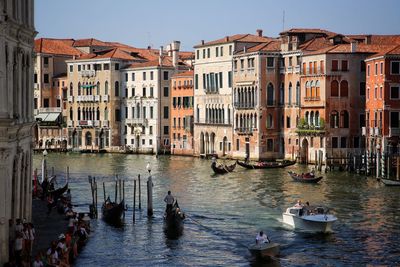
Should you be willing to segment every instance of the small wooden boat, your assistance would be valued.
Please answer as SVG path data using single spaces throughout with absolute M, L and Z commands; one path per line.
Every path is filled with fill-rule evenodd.
M 164 222 L 165 230 L 175 232 L 179 232 L 183 230 L 183 222 L 185 218 L 185 215 L 181 210 L 177 201 L 176 200 L 171 209 L 166 211 L 164 217 Z
M 237 160 L 238 165 L 248 169 L 267 169 L 278 168 L 282 168 L 293 165 L 297 162 L 293 161 L 287 160 L 279 161 L 274 161 L 268 162 L 270 161 L 261 162 L 257 162 L 254 164 L 243 162 Z
M 236 161 L 234 164 L 230 165 L 220 164 L 222 165 L 217 165 L 216 161 L 213 161 L 211 165 L 211 167 L 216 174 L 224 174 L 230 172 L 231 172 L 235 169 L 236 165 Z
M 68 187 L 68 182 L 61 188 L 59 188 L 55 190 L 49 191 L 47 193 L 48 195 L 52 195 L 53 197 L 54 202 L 56 201 L 67 191 Z
M 384 178 L 380 178 L 380 179 L 384 185 L 385 184 L 387 186 L 400 186 L 400 180 L 388 179 Z
M 316 175 L 312 173 L 301 174 L 297 174 L 291 171 L 288 171 L 289 175 L 296 181 L 306 183 L 317 183 L 323 178 L 322 176 L 318 177 L 314 176 Z
M 275 257 L 279 255 L 280 251 L 280 244 L 276 243 L 262 243 L 260 244 L 255 244 L 249 245 L 248 249 L 252 254 L 254 256 L 261 259 L 270 259 Z
M 108 197 L 102 206 L 102 211 L 103 219 L 107 222 L 113 224 L 118 224 L 121 222 L 121 218 L 125 209 L 124 204 L 124 200 L 123 200 L 118 204 L 114 202 L 111 201 L 109 197 Z

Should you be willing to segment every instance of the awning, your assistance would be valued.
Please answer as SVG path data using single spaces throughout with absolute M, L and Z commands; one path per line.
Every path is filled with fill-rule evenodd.
M 39 113 L 39 114 L 35 116 L 35 120 L 45 122 L 55 122 L 57 120 L 61 113 Z

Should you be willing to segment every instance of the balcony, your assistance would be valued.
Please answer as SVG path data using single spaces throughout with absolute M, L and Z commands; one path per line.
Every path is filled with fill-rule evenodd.
M 102 98 L 104 102 L 108 102 L 109 100 L 109 95 L 103 95 Z
M 288 67 L 287 68 L 287 72 L 285 73 L 293 73 L 293 68 L 294 67 L 290 66 Z
M 147 119 L 141 118 L 133 118 L 131 119 L 126 119 L 126 124 L 130 125 L 131 126 L 136 126 L 147 125 Z
M 70 120 L 68 120 L 67 123 L 67 127 L 74 127 L 74 122 Z
M 95 95 L 94 98 L 95 103 L 96 102 L 100 102 L 100 95 Z
M 254 109 L 255 107 L 254 103 L 253 105 L 250 103 L 235 102 L 234 105 L 235 108 L 238 109 Z
M 96 74 L 95 70 L 82 70 L 80 73 L 81 77 L 92 77 L 96 76 Z
M 300 73 L 300 65 L 297 65 L 296 67 L 295 65 L 294 72 L 295 73 L 297 74 Z
M 285 74 L 285 67 L 280 67 L 280 74 Z
M 93 102 L 94 100 L 94 96 L 92 95 L 81 95 L 77 96 L 77 101 L 80 102 Z
M 70 103 L 74 102 L 74 97 L 72 96 L 68 96 L 68 102 Z
M 34 90 L 39 90 L 39 85 L 40 84 L 36 83 L 34 85 Z
M 389 137 L 398 136 L 400 136 L 400 128 L 389 128 Z
M 247 135 L 252 135 L 253 133 L 254 128 L 253 130 L 253 128 L 239 127 L 240 128 L 236 128 L 235 130 L 237 134 L 242 135 L 240 134 Z
M 319 101 L 320 100 L 320 96 L 314 96 L 310 97 L 304 97 L 304 101 Z
M 93 126 L 96 127 L 100 127 L 100 121 L 98 120 L 93 120 L 92 123 L 93 121 Z
M 93 121 L 91 120 L 79 120 L 78 123 L 79 126 L 86 127 L 93 127 Z
M 39 108 L 39 113 L 58 113 L 62 112 L 62 111 L 61 107 L 50 107 L 48 108 Z
M 105 127 L 109 127 L 109 121 L 107 120 L 103 120 L 102 122 L 102 126 Z

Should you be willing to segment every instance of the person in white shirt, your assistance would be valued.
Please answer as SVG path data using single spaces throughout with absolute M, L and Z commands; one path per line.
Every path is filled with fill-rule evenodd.
M 33 267 L 44 267 L 44 265 L 41 259 L 40 260 L 40 256 L 39 253 L 36 257 L 35 261 L 33 263 Z
M 257 234 L 256 239 L 256 244 L 270 243 L 270 241 L 267 235 L 262 231 L 261 231 Z
M 168 193 L 166 197 L 164 199 L 164 203 L 165 201 L 167 205 L 166 206 L 166 212 L 167 212 L 172 209 L 173 204 L 174 202 L 174 198 L 171 194 L 171 191 L 168 191 Z

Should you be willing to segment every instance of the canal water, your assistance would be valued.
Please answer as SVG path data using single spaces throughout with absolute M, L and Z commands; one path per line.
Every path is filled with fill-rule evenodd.
M 60 178 L 65 177 L 66 166 L 70 166 L 70 186 L 74 202 L 78 209 L 87 210 L 91 199 L 88 175 L 95 176 L 99 183 L 98 196 L 100 206 L 103 199 L 101 183 L 106 182 L 108 195 L 114 196 L 114 174 L 126 180 L 125 196 L 130 209 L 126 212 L 124 228 L 115 228 L 106 224 L 100 219 L 92 221 L 94 233 L 76 262 L 76 266 L 329 266 L 400 265 L 400 188 L 385 187 L 374 179 L 343 172 L 323 173 L 324 179 L 317 185 L 294 183 L 286 171 L 305 172 L 307 167 L 295 165 L 284 169 L 258 170 L 247 170 L 237 166 L 234 172 L 224 175 L 214 175 L 210 167 L 211 161 L 189 157 L 183 157 L 107 154 L 48 154 L 47 159 L 49 166 L 54 166 Z M 282 224 L 282 212 L 299 199 L 312 205 L 320 204 L 328 207 L 339 219 L 333 226 L 334 234 L 309 234 L 293 231 Z M 177 239 L 169 239 L 163 231 L 163 212 L 165 208 L 163 199 L 169 189 L 177 199 L 181 208 L 187 215 L 182 236 Z M 280 257 L 272 262 L 262 263 L 255 261 L 245 247 L 254 241 L 256 235 L 259 230 L 265 230 L 272 240 L 282 244 Z M 148 175 L 146 168 L 148 161 L 151 165 L 154 188 L 154 216 L 150 220 L 147 216 L 146 189 L 145 185 Z M 136 222 L 132 223 L 133 189 L 133 180 L 139 173 L 142 178 L 142 211 L 136 211 Z M 34 167 L 40 169 L 42 155 L 35 155 Z M 63 185 L 63 180 L 59 178 L 59 185 Z

